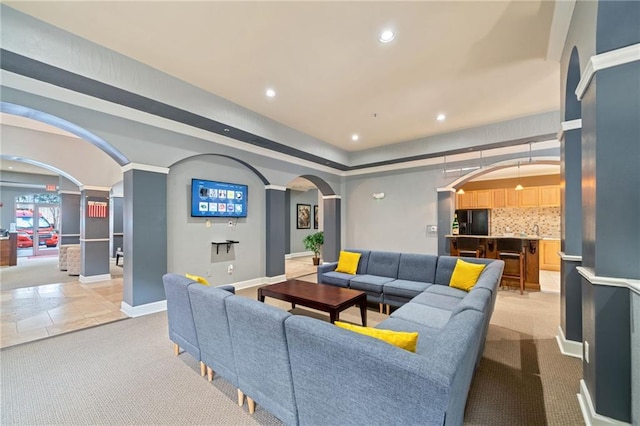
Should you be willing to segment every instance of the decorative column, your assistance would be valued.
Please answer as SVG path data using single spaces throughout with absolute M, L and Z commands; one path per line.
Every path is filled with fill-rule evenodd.
M 130 163 L 122 168 L 124 175 L 124 199 L 123 203 L 124 221 L 123 231 L 124 275 L 124 283 L 122 311 L 132 317 L 148 314 L 166 309 L 166 299 L 163 286 L 162 277 L 167 271 L 167 175 L 170 169 L 149 165 Z
M 556 338 L 562 353 L 566 355 L 581 358 L 583 350 L 582 345 L 582 279 L 576 267 L 581 266 L 582 256 L 582 150 L 581 146 L 582 138 L 582 119 L 562 122 L 561 153 L 561 192 L 562 202 L 561 223 L 562 235 L 560 256 L 561 260 L 561 321 Z
M 635 43 L 640 43 L 640 33 L 637 26 L 627 32 L 618 24 L 629 17 L 640 14 L 640 2 L 604 2 L 600 1 L 598 9 L 598 22 L 597 55 L 590 59 L 576 92 L 582 101 L 582 188 L 583 220 L 582 267 L 577 268 L 582 277 L 583 337 L 583 379 L 580 384 L 580 404 L 587 408 L 587 424 L 613 420 L 636 424 L 640 419 L 632 419 L 631 314 L 631 291 L 640 292 L 640 228 L 634 226 L 640 216 L 640 119 L 640 44 L 630 44 L 627 35 L 636 37 Z M 601 40 L 608 45 L 615 41 L 626 47 L 602 49 Z M 603 31 L 602 23 L 610 22 L 609 31 Z
M 111 279 L 109 260 L 109 188 L 92 186 L 82 186 L 80 198 L 80 234 L 81 264 L 79 282 L 84 283 L 89 283 L 107 280 Z
M 123 196 L 110 195 L 110 257 L 114 258 L 116 254 L 117 249 L 123 247 L 123 206 L 124 200 Z
M 265 266 L 266 276 L 275 282 L 285 278 L 285 266 L 284 262 L 288 238 L 287 233 L 286 220 L 288 208 L 288 204 L 286 201 L 286 187 L 282 187 L 274 185 L 265 185 L 266 195 L 266 247 Z
M 323 262 L 334 262 L 338 260 L 340 249 L 341 251 L 341 196 L 337 195 L 330 195 L 328 196 L 323 196 L 323 231 L 324 235 L 323 256 Z
M 438 202 L 437 206 L 438 228 L 438 255 L 441 256 L 450 254 L 450 245 L 445 235 L 450 234 L 450 228 L 453 220 L 455 209 L 455 189 L 451 188 L 438 188 L 437 191 Z
M 81 195 L 80 191 L 72 191 L 60 190 L 58 193 L 60 197 L 60 238 L 59 245 L 74 244 L 80 244 L 80 227 L 81 203 L 80 201 Z

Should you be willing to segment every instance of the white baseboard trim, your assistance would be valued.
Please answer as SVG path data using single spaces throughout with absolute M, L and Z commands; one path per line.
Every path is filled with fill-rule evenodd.
M 164 311 L 167 309 L 167 304 L 166 300 L 161 300 L 163 301 L 154 302 L 146 304 L 133 307 L 125 302 L 121 302 L 121 311 L 130 317 L 137 317 Z
M 564 355 L 569 356 L 577 358 L 582 359 L 583 350 L 583 346 L 582 342 L 571 341 L 567 340 L 560 325 L 558 328 L 558 334 L 556 338 L 560 351 Z
M 305 251 L 307 252 L 301 252 L 295 253 L 285 254 L 285 259 L 290 259 L 300 257 L 305 257 L 312 256 L 315 254 L 314 253 L 310 251 Z
M 277 276 L 271 277 L 262 277 L 254 279 L 241 282 L 225 284 L 235 286 L 236 290 L 248 288 L 266 284 L 272 284 L 284 281 L 287 279 L 285 274 Z
M 111 274 L 103 274 L 99 275 L 87 276 L 80 275 L 79 277 L 79 281 L 84 284 L 99 282 L 110 280 L 112 279 Z
M 588 389 L 584 380 L 580 380 L 580 392 L 577 396 L 584 420 L 587 426 L 595 426 L 618 425 L 626 425 L 630 426 L 630 423 L 628 423 L 613 419 L 596 413 L 594 409 Z

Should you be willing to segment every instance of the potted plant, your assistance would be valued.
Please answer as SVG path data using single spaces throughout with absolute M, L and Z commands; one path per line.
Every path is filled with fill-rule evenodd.
M 306 249 L 311 251 L 314 253 L 313 264 L 315 265 L 319 265 L 320 257 L 320 253 L 321 247 L 324 242 L 324 236 L 322 231 L 307 235 L 303 240 L 303 243 Z

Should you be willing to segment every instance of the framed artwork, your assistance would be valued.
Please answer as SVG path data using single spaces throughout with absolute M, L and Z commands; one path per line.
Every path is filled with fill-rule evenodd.
M 297 204 L 297 229 L 311 229 L 311 205 L 307 204 Z
M 314 205 L 313 209 L 314 211 L 314 229 L 318 229 L 319 225 L 318 216 L 318 205 Z

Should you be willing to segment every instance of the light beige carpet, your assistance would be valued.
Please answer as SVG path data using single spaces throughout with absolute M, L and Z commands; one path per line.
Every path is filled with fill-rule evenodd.
M 217 378 L 211 383 L 200 377 L 198 363 L 188 354 L 172 356 L 172 345 L 168 339 L 166 313 L 163 312 L 4 349 L 0 353 L 2 384 L 0 424 L 46 424 L 75 425 L 101 424 L 136 425 L 146 424 L 261 425 L 281 424 L 278 420 L 259 406 L 252 417 L 245 407 L 237 407 L 235 388 L 223 379 Z M 583 425 L 576 397 L 581 376 L 581 360 L 561 356 L 553 338 L 559 317 L 559 296 L 539 293 L 521 295 L 506 290 L 499 293 L 483 358 L 472 383 L 465 415 L 465 425 Z M 343 320 L 359 323 L 359 311 L 354 306 L 340 315 Z M 373 308 L 368 311 L 368 320 L 373 326 L 386 317 Z M 328 315 L 297 307 L 294 313 L 312 315 L 328 321 Z M 241 296 L 256 297 L 254 288 L 238 291 Z M 286 303 L 267 298 L 266 302 L 288 308 Z M 364 419 L 365 424 L 376 424 L 375 419 Z M 305 277 L 312 282 L 316 275 Z

